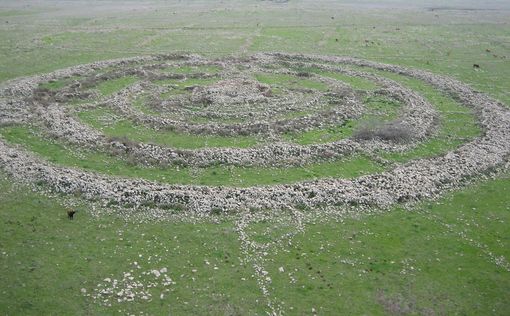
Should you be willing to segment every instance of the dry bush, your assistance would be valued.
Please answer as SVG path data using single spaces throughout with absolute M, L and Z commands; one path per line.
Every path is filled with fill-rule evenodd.
M 303 77 L 308 78 L 312 76 L 310 73 L 306 72 L 298 72 L 297 75 L 299 77 Z
M 133 152 L 134 149 L 138 147 L 138 143 L 129 139 L 128 137 L 123 136 L 121 137 L 110 137 L 109 136 L 108 141 L 113 148 L 116 148 L 112 145 L 115 143 L 119 143 L 123 145 L 124 147 L 122 148 L 126 153 Z
M 377 139 L 380 140 L 393 142 L 398 143 L 404 143 L 410 141 L 413 137 L 413 133 L 411 129 L 400 122 L 396 121 L 384 123 L 371 121 L 364 124 L 359 127 L 354 133 L 354 138 L 358 140 L 373 140 Z
M 27 102 L 30 104 L 35 104 L 48 105 L 51 103 L 55 102 L 55 91 L 50 91 L 52 90 L 45 88 L 39 87 L 34 90 L 32 97 L 27 98 Z

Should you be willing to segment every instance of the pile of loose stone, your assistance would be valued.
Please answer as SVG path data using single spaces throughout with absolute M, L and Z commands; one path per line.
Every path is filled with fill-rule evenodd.
M 161 299 L 170 291 L 170 287 L 176 284 L 169 275 L 166 267 L 158 269 L 142 270 L 139 264 L 135 260 L 132 264 L 133 269 L 128 272 L 122 272 L 122 278 L 117 279 L 112 276 L 103 279 L 101 283 L 97 284 L 91 293 L 87 293 L 87 289 L 83 288 L 81 291 L 84 295 L 92 298 L 97 302 L 106 306 L 112 306 L 112 303 L 117 303 L 137 301 L 150 301 L 154 299 L 152 292 L 156 290 L 160 292 L 156 298 Z
M 354 65 L 392 72 L 422 80 L 458 99 L 463 104 L 474 110 L 484 131 L 483 135 L 442 156 L 409 162 L 382 173 L 351 179 L 325 179 L 294 184 L 240 188 L 181 185 L 168 185 L 147 181 L 105 176 L 72 168 L 59 167 L 0 139 L 0 166 L 14 177 L 29 183 L 44 183 L 54 190 L 70 194 L 78 192 L 88 199 L 129 206 L 154 205 L 154 216 L 161 216 L 161 207 L 176 206 L 198 216 L 208 216 L 214 209 L 229 212 L 238 210 L 291 208 L 297 205 L 310 207 L 348 205 L 387 207 L 391 204 L 434 197 L 445 190 L 457 187 L 472 177 L 489 172 L 505 164 L 510 152 L 510 113 L 502 104 L 456 80 L 424 71 L 350 58 L 274 53 L 263 53 L 244 60 L 232 58 L 208 60 L 192 55 L 153 56 L 103 62 L 69 68 L 49 74 L 11 81 L 0 89 L 0 124 L 33 123 L 42 128 L 46 134 L 69 143 L 131 157 L 144 164 L 176 164 L 202 167 L 212 165 L 265 166 L 288 166 L 339 158 L 353 153 L 379 150 L 403 150 L 414 146 L 434 133 L 437 123 L 435 108 L 416 93 L 391 80 L 374 74 L 346 69 L 344 65 Z M 311 74 L 306 75 L 327 85 L 329 92 L 285 90 L 283 96 L 271 96 L 271 87 L 245 78 L 249 74 L 265 72 L 303 76 L 292 67 L 312 67 L 367 79 L 381 87 L 375 92 L 398 100 L 404 105 L 397 122 L 411 133 L 413 139 L 408 143 L 398 143 L 382 139 L 360 140 L 351 138 L 329 143 L 303 146 L 281 141 L 249 148 L 205 148 L 193 150 L 177 149 L 151 144 L 114 140 L 76 119 L 64 104 L 69 98 L 94 93 L 84 89 L 99 70 L 109 67 L 128 69 L 101 79 L 130 75 L 137 75 L 143 81 L 83 107 L 108 106 L 123 116 L 153 128 L 168 128 L 187 133 L 225 135 L 266 135 L 270 137 L 289 131 L 305 131 L 309 129 L 360 117 L 364 111 L 359 92 L 348 88 L 342 82 Z M 184 76 L 160 71 L 172 65 L 219 65 L 223 70 L 217 75 L 219 81 L 207 87 L 191 87 L 191 93 L 175 104 L 161 106 L 174 107 L 161 116 L 148 114 L 131 106 L 135 97 L 148 93 L 156 96 L 163 91 L 153 81 Z M 242 123 L 211 122 L 202 124 L 184 120 L 186 107 L 199 102 L 205 113 L 213 108 L 217 118 L 231 118 L 238 105 L 242 118 L 253 117 Z M 82 77 L 86 79 L 60 91 L 37 97 L 39 83 L 66 77 Z M 282 104 L 291 111 L 311 108 L 315 112 L 308 116 L 282 120 L 279 116 Z M 194 74 L 197 78 L 211 78 L 212 74 Z M 250 109 L 259 109 L 249 116 Z

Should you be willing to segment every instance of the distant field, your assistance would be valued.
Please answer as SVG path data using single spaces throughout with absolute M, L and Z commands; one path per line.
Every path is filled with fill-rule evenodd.
M 76 65 L 114 59 L 159 54 L 199 54 L 204 65 L 170 60 L 171 66 L 141 61 L 138 72 L 129 72 L 125 65 L 104 67 L 89 75 L 77 74 L 37 85 L 43 110 L 39 116 L 47 120 L 0 124 L 0 140 L 13 148 L 28 151 L 44 163 L 116 179 L 142 179 L 158 185 L 197 185 L 219 190 L 279 187 L 310 181 L 338 181 L 385 173 L 399 165 L 444 155 L 485 134 L 479 114 L 456 97 L 424 81 L 403 74 L 344 64 L 344 71 L 367 73 L 367 78 L 352 76 L 311 65 L 259 64 L 246 58 L 254 54 L 277 52 L 356 57 L 366 60 L 424 70 L 456 79 L 510 107 L 510 7 L 504 0 L 481 4 L 475 1 L 452 1 L 447 7 L 440 1 L 422 1 L 410 4 L 406 1 L 230 1 L 219 3 L 204 1 L 92 1 L 49 1 L 20 3 L 0 0 L 0 87 L 12 79 L 46 73 Z M 239 211 L 211 203 L 210 212 L 202 217 L 187 216 L 185 205 L 148 200 L 137 206 L 95 199 L 78 189 L 71 194 L 50 193 L 44 179 L 28 184 L 14 179 L 0 160 L 0 313 L 11 315 L 140 314 L 295 315 L 506 315 L 510 309 L 510 212 L 508 158 L 505 166 L 470 179 L 457 190 L 447 190 L 437 199 L 423 199 L 413 204 L 396 204 L 386 208 L 352 204 L 308 206 L 305 202 L 286 209 L 251 208 L 239 203 Z M 200 157 L 179 163 L 146 161 L 135 153 L 139 144 L 174 150 L 180 155 L 211 150 L 239 152 L 262 151 L 268 146 L 305 148 L 356 139 L 365 132 L 399 124 L 409 104 L 381 90 L 381 84 L 368 75 L 391 79 L 392 85 L 420 95 L 435 110 L 432 133 L 408 146 L 383 147 L 330 157 L 327 150 L 319 160 L 312 156 L 258 159 L 252 162 L 228 162 L 229 155 L 203 166 Z M 65 135 L 56 135 L 47 116 L 53 103 L 43 99 L 70 88 L 78 81 L 83 96 L 66 99 L 62 117 L 101 135 L 101 146 L 90 146 Z M 364 110 L 337 122 L 333 118 L 336 104 L 358 101 Z M 254 133 L 246 127 L 259 121 L 268 122 L 270 133 Z M 286 109 L 266 108 L 258 100 L 289 101 Z M 113 106 L 112 98 L 125 97 L 131 110 Z M 309 128 L 298 124 L 320 113 L 320 122 Z M 158 119 L 185 123 L 169 127 L 159 126 Z M 67 220 L 66 210 L 77 209 L 74 221 Z M 320 100 L 303 107 L 300 100 Z M 229 98 L 242 100 L 229 107 Z

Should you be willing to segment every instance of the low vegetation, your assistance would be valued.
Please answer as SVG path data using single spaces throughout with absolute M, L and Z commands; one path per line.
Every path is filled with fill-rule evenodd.
M 26 4 L 9 1 L 0 4 L 0 267 L 0 315 L 157 315 L 161 314 L 184 315 L 507 315 L 510 308 L 510 238 L 508 226 L 510 218 L 508 157 L 500 160 L 489 142 L 477 145 L 484 156 L 450 165 L 432 165 L 438 177 L 421 179 L 405 167 L 420 163 L 424 173 L 431 162 L 484 137 L 508 135 L 505 107 L 510 107 L 509 6 L 501 1 L 453 1 L 447 8 L 438 0 L 426 4 L 400 0 L 361 4 L 320 1 L 264 1 L 229 4 L 141 1 L 124 5 L 84 1 Z M 285 58 L 268 52 L 345 56 L 447 76 L 460 81 L 473 98 L 486 95 L 501 101 L 500 115 L 487 119 L 479 104 L 471 105 L 449 92 L 450 82 L 438 88 L 395 69 L 390 71 L 314 59 Z M 102 177 L 111 197 L 90 197 L 82 186 L 65 195 L 40 174 L 45 165 L 74 169 L 61 176 L 57 185 L 72 185 L 93 179 Z M 421 96 L 434 108 L 433 120 L 423 111 L 409 111 L 409 104 L 395 96 L 406 89 Z M 33 81 L 21 77 L 46 78 L 43 74 L 93 62 L 95 67 L 61 72 L 50 80 Z M 362 72 L 397 82 L 385 91 L 382 83 L 358 75 Z M 98 138 L 77 133 L 82 130 L 96 130 L 106 137 Z M 467 169 L 461 180 L 450 176 L 460 169 Z M 177 203 L 160 200 L 173 195 L 182 199 Z M 158 164 L 150 159 L 153 152 L 164 158 Z M 501 141 L 497 150 L 507 151 L 509 142 Z M 154 150 L 144 157 L 136 147 Z M 131 203 L 130 196 L 142 196 L 141 202 Z M 136 58 L 132 61 L 113 63 L 113 59 Z M 405 193 L 392 196 L 394 186 Z M 128 117 L 122 107 L 134 109 Z M 497 165 L 485 166 L 493 157 Z M 346 73 L 331 70 L 340 66 Z

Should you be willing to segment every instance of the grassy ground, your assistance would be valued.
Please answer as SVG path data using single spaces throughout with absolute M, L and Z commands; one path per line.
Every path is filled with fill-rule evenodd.
M 112 2 L 49 2 L 27 3 L 0 0 L 0 81 L 94 61 L 152 53 L 187 51 L 213 56 L 229 54 L 242 55 L 262 51 L 281 51 L 353 56 L 423 69 L 452 76 L 510 105 L 510 33 L 508 5 L 501 1 L 448 1 L 453 10 L 428 10 L 445 4 L 441 1 L 413 2 L 398 0 L 389 2 L 351 1 L 291 1 L 285 4 L 239 0 L 221 3 L 161 1 L 127 2 L 120 6 Z M 232 222 L 190 224 L 169 222 L 155 223 L 126 222 L 115 215 L 93 218 L 89 213 L 91 206 L 82 202 L 74 221 L 67 221 L 61 198 L 48 198 L 16 185 L 2 175 L 0 192 L 0 313 L 12 315 L 139 314 L 260 315 L 268 311 L 250 264 L 246 262 Z M 510 281 L 509 272 L 496 263 L 507 262 L 510 255 L 508 174 L 497 179 L 477 184 L 433 202 L 426 201 L 409 211 L 397 208 L 386 213 L 338 222 L 325 220 L 309 226 L 282 249 L 275 249 L 266 256 L 265 267 L 272 279 L 269 289 L 273 300 L 289 315 L 318 314 L 415 314 L 506 315 L 509 309 Z M 167 268 L 174 282 L 161 300 L 159 296 L 164 289 L 159 285 L 153 289 L 154 298 L 151 302 L 115 303 L 110 307 L 101 306 L 82 294 L 82 287 L 89 293 L 105 278 L 119 278 L 132 268 L 135 260 L 146 269 Z M 414 151 L 398 155 L 380 153 L 386 158 L 401 161 L 440 153 L 479 134 L 472 116 L 449 99 L 413 81 L 394 77 L 430 99 L 442 113 L 443 128 L 437 136 Z M 294 181 L 337 172 L 337 176 L 354 176 L 352 162 L 347 161 L 289 175 L 265 169 L 260 172 L 209 170 L 204 175 L 168 173 L 168 178 L 197 183 L 241 185 Z M 38 140 L 21 130 L 11 136 L 53 161 L 95 170 L 139 177 L 147 175 L 147 170 L 133 171 L 127 163 L 98 153 L 75 155 L 61 146 Z M 269 221 L 251 228 L 260 234 L 254 238 L 266 243 L 278 237 L 278 230 Z M 321 137 L 345 137 L 349 132 L 339 128 L 324 134 L 303 136 L 303 141 L 315 142 Z M 131 82 L 106 82 L 101 91 L 107 96 Z M 373 88 L 365 82 L 339 77 L 359 89 Z M 164 172 L 154 171 L 152 179 L 163 180 Z M 498 10 L 465 10 L 482 6 Z M 59 88 L 60 82 L 48 84 L 46 88 Z M 216 72 L 215 67 L 196 71 Z
M 239 243 L 230 223 L 197 225 L 177 223 L 159 223 L 143 224 L 127 223 L 115 216 L 96 219 L 88 215 L 86 206 L 79 209 L 74 222 L 67 220 L 64 209 L 56 200 L 33 194 L 28 190 L 11 186 L 6 180 L 0 180 L 1 196 L 0 216 L 3 229 L 0 237 L 1 253 L 0 261 L 2 292 L 0 300 L 1 314 L 47 315 L 114 314 L 121 310 L 120 314 L 144 312 L 148 314 L 174 313 L 183 314 L 194 312 L 201 314 L 211 313 L 219 315 L 230 308 L 238 313 L 246 314 L 263 313 L 263 307 L 255 302 L 260 296 L 250 267 L 239 263 Z M 81 289 L 85 287 L 89 292 L 106 277 L 121 279 L 122 273 L 132 271 L 135 260 L 145 270 L 167 268 L 170 276 L 176 284 L 169 287 L 159 286 L 151 289 L 155 300 L 148 304 L 135 303 L 128 306 L 116 303 L 113 308 L 102 307 L 81 295 Z M 166 294 L 164 299 L 159 298 L 162 292 Z M 163 292 L 168 287 L 171 292 Z M 141 277 L 140 282 L 147 282 Z
M 433 311 L 439 314 L 462 314 L 466 315 L 505 314 L 509 303 L 501 300 L 503 293 L 509 293 L 508 271 L 495 265 L 481 247 L 486 246 L 497 256 L 509 257 L 508 234 L 509 206 L 500 198 L 508 192 L 509 179 L 505 178 L 480 185 L 449 196 L 439 202 L 419 204 L 412 212 L 398 209 L 383 215 L 367 217 L 360 220 L 346 220 L 340 224 L 334 222 L 309 226 L 305 233 L 294 239 L 291 246 L 272 257 L 268 270 L 274 277 L 275 296 L 286 302 L 286 311 L 292 314 L 292 307 L 298 311 L 314 308 L 322 314 L 379 314 L 384 311 L 390 314 L 427 314 Z M 278 267 L 284 267 L 285 273 L 278 272 Z M 332 300 L 339 304 L 331 304 Z
M 39 315 L 44 314 L 84 314 L 137 313 L 141 311 L 151 314 L 171 313 L 178 314 L 264 314 L 265 303 L 252 276 L 252 268 L 240 263 L 239 244 L 231 222 L 218 224 L 142 223 L 125 222 L 114 215 L 95 218 L 88 215 L 86 205 L 79 207 L 75 221 L 69 221 L 58 199 L 50 199 L 13 185 L 6 180 L 0 180 L 0 215 L 3 228 L 0 234 L 1 258 L 0 262 L 2 291 L 0 298 L 0 310 L 5 314 Z M 412 211 L 397 209 L 385 214 L 312 225 L 292 240 L 292 245 L 271 254 L 266 267 L 273 279 L 271 288 L 278 300 L 285 302 L 284 309 L 289 314 L 307 314 L 314 308 L 320 314 L 394 314 L 398 310 L 418 314 L 434 311 L 443 314 L 459 314 L 474 315 L 487 314 L 504 315 L 509 307 L 506 297 L 510 290 L 508 272 L 494 264 L 477 243 L 487 247 L 497 256 L 509 257 L 510 241 L 508 234 L 509 207 L 502 197 L 508 194 L 510 178 L 503 178 L 474 186 L 433 203 L 424 202 Z M 176 282 L 162 300 L 158 296 L 164 289 L 159 286 L 151 291 L 156 299 L 148 303 L 115 304 L 111 307 L 100 307 L 79 293 L 83 287 L 89 292 L 106 277 L 121 278 L 123 272 L 131 271 L 134 260 L 145 269 L 168 268 L 170 277 Z

